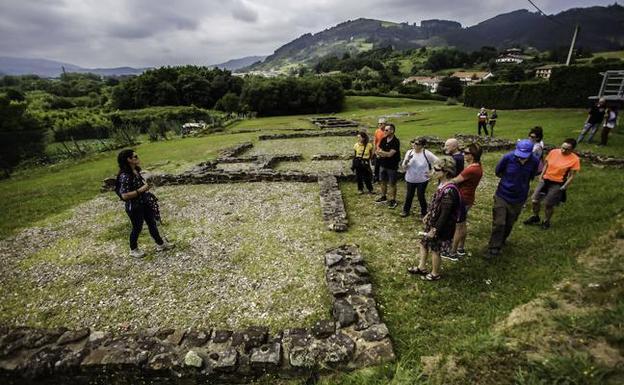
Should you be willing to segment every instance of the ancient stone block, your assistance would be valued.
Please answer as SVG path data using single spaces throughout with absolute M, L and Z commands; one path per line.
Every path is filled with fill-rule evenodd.
M 232 331 L 226 330 L 215 330 L 214 335 L 212 339 L 213 342 L 218 343 L 223 343 L 228 341 L 232 335 Z
M 320 338 L 326 338 L 335 333 L 335 322 L 332 320 L 321 320 L 316 322 L 312 328 L 312 333 L 315 337 Z
M 281 345 L 278 343 L 271 344 L 266 344 L 261 346 L 257 348 L 253 348 L 251 353 L 250 360 L 252 367 L 259 367 L 263 368 L 270 367 L 276 367 L 280 364 L 281 360 Z
M 244 345 L 245 350 L 249 351 L 251 348 L 260 346 L 265 343 L 267 338 L 268 332 L 268 328 L 264 327 L 255 326 L 242 331 L 233 333 L 232 336 L 232 345 L 233 347 Z
M 156 371 L 167 370 L 171 369 L 180 365 L 177 355 L 171 352 L 165 352 L 167 353 L 162 353 L 154 355 L 149 361 L 146 367 L 150 369 Z
M 203 366 L 203 360 L 201 356 L 196 352 L 192 350 L 191 350 L 186 353 L 184 360 L 185 365 L 193 367 L 200 368 Z
M 352 367 L 358 367 L 376 365 L 386 362 L 392 361 L 396 358 L 393 351 L 391 341 L 388 339 L 381 340 L 383 341 L 368 345 L 362 345 L 358 346 L 358 351 L 353 360 Z
M 209 352 L 207 358 L 209 363 L 211 367 L 218 371 L 227 372 L 234 371 L 236 368 L 238 353 L 235 348 L 229 348 L 222 350 L 213 352 Z
M 331 267 L 340 262 L 343 258 L 343 256 L 339 254 L 335 253 L 327 253 L 325 256 L 325 263 L 327 267 Z
M 206 344 L 210 338 L 210 330 L 205 331 L 203 330 L 189 330 L 186 334 L 183 341 L 182 346 L 187 347 L 200 347 Z
M 86 337 L 89 335 L 90 331 L 88 328 L 77 330 L 69 330 L 62 334 L 57 341 L 57 344 L 61 345 L 77 341 Z
M 379 341 L 383 339 L 389 335 L 388 327 L 383 323 L 373 325 L 368 328 L 362 332 L 362 338 L 367 341 Z
M 184 337 L 186 333 L 186 330 L 182 329 L 177 329 L 166 338 L 166 341 L 174 345 L 179 345 Z
M 338 322 L 338 327 L 342 328 L 348 326 L 352 324 L 356 321 L 356 313 L 354 309 L 350 303 L 345 299 L 339 299 L 334 302 L 333 309 L 333 315 L 334 319 Z

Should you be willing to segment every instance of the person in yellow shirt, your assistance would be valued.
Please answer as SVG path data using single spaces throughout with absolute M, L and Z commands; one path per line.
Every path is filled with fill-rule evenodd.
M 373 194 L 372 179 L 370 164 L 370 161 L 373 154 L 373 144 L 369 142 L 368 136 L 366 132 L 362 131 L 357 134 L 358 141 L 353 145 L 354 153 L 354 157 L 352 165 L 352 170 L 355 172 L 359 194 L 364 194 L 364 184 L 368 190 L 369 194 Z
M 523 222 L 527 225 L 540 223 L 539 211 L 540 213 L 540 203 L 543 199 L 545 206 L 545 218 L 541 225 L 544 230 L 550 228 L 551 222 L 551 218 L 554 212 L 554 207 L 561 202 L 565 202 L 567 189 L 580 169 L 580 159 L 573 151 L 576 146 L 577 142 L 574 138 L 567 138 L 563 143 L 559 149 L 554 149 L 550 151 L 545 160 L 540 180 L 532 197 L 532 207 L 533 215 Z

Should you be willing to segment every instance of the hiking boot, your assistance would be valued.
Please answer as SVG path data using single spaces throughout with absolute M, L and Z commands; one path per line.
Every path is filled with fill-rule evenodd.
M 393 209 L 397 207 L 398 205 L 397 201 L 395 200 L 390 200 L 388 203 L 388 207 L 391 209 Z
M 164 251 L 169 250 L 174 248 L 175 246 L 174 244 L 170 243 L 166 240 L 164 240 L 163 244 L 159 245 L 156 245 L 156 251 L 161 252 L 159 251 Z
M 375 200 L 376 203 L 383 203 L 387 202 L 387 197 L 384 195 Z
M 450 260 L 455 262 L 460 260 L 460 258 L 458 254 L 456 253 L 448 253 L 448 252 L 441 255 L 442 258 Z
M 548 221 L 543 221 L 541 224 L 541 228 L 544 230 L 546 230 L 550 228 L 551 226 L 550 222 Z
M 540 217 L 536 215 L 534 215 L 530 217 L 523 222 L 526 225 L 540 224 Z
M 132 249 L 130 252 L 130 257 L 139 259 L 144 257 L 145 255 L 145 253 L 137 248 L 138 249 Z
M 404 217 L 403 218 L 408 216 L 410 214 L 404 211 L 400 213 L 400 217 Z

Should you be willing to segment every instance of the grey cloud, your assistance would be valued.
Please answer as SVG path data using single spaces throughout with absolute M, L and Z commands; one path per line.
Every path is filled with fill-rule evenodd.
M 233 18 L 237 20 L 243 21 L 249 23 L 255 23 L 258 19 L 258 13 L 247 5 L 241 1 L 234 1 L 232 5 L 233 6 L 232 13 Z

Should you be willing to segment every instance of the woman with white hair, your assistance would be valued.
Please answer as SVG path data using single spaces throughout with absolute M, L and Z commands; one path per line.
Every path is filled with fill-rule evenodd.
M 453 238 L 457 219 L 461 209 L 461 202 L 459 190 L 450 180 L 456 175 L 455 162 L 452 158 L 444 156 L 434 163 L 431 179 L 440 181 L 438 187 L 432 198 L 427 214 L 423 220 L 425 227 L 420 247 L 421 254 L 418 266 L 407 269 L 410 273 L 420 275 L 422 280 L 433 281 L 441 279 L 440 270 L 441 261 L 440 252 L 449 248 Z M 432 261 L 431 272 L 426 269 L 426 259 L 430 253 Z

